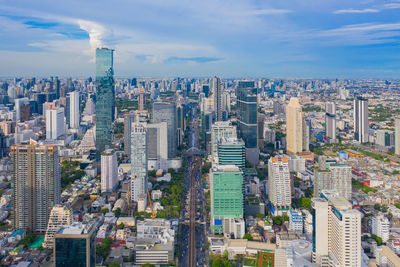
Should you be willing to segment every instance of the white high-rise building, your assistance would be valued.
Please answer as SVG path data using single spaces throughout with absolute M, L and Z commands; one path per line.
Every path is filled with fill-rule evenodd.
M 312 204 L 314 211 L 314 244 L 312 259 L 318 266 L 361 267 L 362 260 L 361 255 L 362 251 L 361 242 L 361 214 L 358 210 L 352 209 L 352 204 L 338 194 L 336 190 L 323 190 L 320 197 L 316 197 L 312 199 Z
M 148 149 L 147 134 L 147 130 L 145 125 L 140 123 L 132 123 L 131 144 L 131 199 L 136 202 L 137 202 L 141 196 L 146 197 L 147 191 L 148 181 L 147 177 L 148 173 L 148 162 L 147 153 Z
M 291 186 L 289 166 L 289 158 L 286 156 L 278 155 L 269 159 L 268 164 L 269 188 L 269 200 L 271 203 L 272 208 L 272 212 L 275 216 L 277 215 L 281 215 L 288 212 L 291 206 Z
M 326 110 L 325 119 L 325 132 L 326 136 L 330 141 L 334 142 L 336 139 L 336 106 L 334 102 L 327 102 L 325 106 L 325 112 Z
M 46 139 L 51 140 L 55 140 L 59 137 L 65 134 L 64 112 L 64 108 L 60 107 L 58 108 L 50 109 L 46 110 Z
M 358 97 L 354 99 L 354 115 L 353 113 L 354 119 L 354 139 L 360 143 L 367 143 L 369 138 L 368 133 L 369 126 L 368 117 L 368 100 L 364 98 L 360 97 Z
M 75 129 L 79 129 L 80 123 L 80 108 L 79 93 L 78 91 L 74 91 L 69 93 L 70 97 L 70 111 L 69 109 L 70 115 L 70 128 Z
M 51 209 L 50 215 L 46 233 L 45 238 L 43 243 L 43 247 L 52 249 L 54 244 L 54 236 L 62 226 L 69 226 L 72 222 L 72 211 L 68 208 L 64 206 L 58 205 L 57 205 Z
M 302 152 L 303 148 L 303 119 L 302 108 L 297 98 L 291 98 L 289 103 L 286 108 L 286 133 L 287 149 L 288 153 L 295 154 Z
M 217 156 L 218 146 L 219 142 L 224 139 L 227 138 L 227 139 L 232 138 L 237 138 L 237 135 L 236 126 L 234 126 L 228 121 L 217 121 L 212 125 L 211 132 L 211 154 L 214 158 L 215 157 Z
M 374 216 L 372 217 L 371 222 L 371 233 L 381 238 L 384 243 L 388 241 L 389 240 L 390 230 L 390 223 L 389 219 L 382 214 L 378 214 L 380 215 Z
M 299 232 L 303 233 L 303 216 L 301 212 L 299 211 L 294 210 L 290 210 L 288 214 L 289 218 L 289 229 L 287 230 Z
M 112 192 L 116 187 L 118 183 L 118 165 L 116 153 L 111 149 L 107 149 L 109 150 L 104 151 L 101 156 L 101 192 L 103 193 Z
M 395 143 L 394 141 L 395 147 L 395 153 L 396 155 L 400 155 L 400 118 L 396 118 L 395 121 Z

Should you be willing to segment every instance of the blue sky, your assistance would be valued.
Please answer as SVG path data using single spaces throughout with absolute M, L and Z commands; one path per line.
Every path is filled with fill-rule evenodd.
M 290 78 L 400 78 L 400 0 L 287 0 L 283 1 L 253 0 L 230 1 L 222 0 L 125 0 L 91 1 L 73 0 L 65 1 L 43 0 L 36 1 L 18 0 L 0 0 L 0 76 L 68 76 L 83 77 L 94 75 L 94 48 L 101 46 L 115 48 L 115 74 L 121 77 L 146 77 L 199 76 Z

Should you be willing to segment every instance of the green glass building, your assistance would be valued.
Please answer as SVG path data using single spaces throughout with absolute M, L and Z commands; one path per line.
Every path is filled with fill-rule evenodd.
M 211 224 L 213 232 L 217 232 L 219 233 L 223 232 L 223 219 L 237 218 L 238 219 L 243 218 L 244 209 L 243 180 L 243 175 L 239 168 L 233 165 L 220 165 L 213 168 L 210 182 L 211 196 L 211 217 L 212 221 Z
M 112 129 L 115 113 L 115 98 L 113 62 L 113 52 L 114 50 L 106 48 L 98 48 L 96 51 L 96 123 L 96 146 L 98 158 L 100 160 L 100 153 L 104 151 L 106 147 L 111 147 L 112 141 Z
M 235 165 L 243 171 L 245 167 L 245 147 L 244 143 L 241 139 L 239 140 L 235 138 L 225 138 L 218 146 L 218 161 L 219 165 Z

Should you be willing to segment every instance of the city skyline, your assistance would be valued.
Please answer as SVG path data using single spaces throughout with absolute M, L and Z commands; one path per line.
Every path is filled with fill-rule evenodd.
M 117 77 L 138 76 L 142 77 L 207 76 L 229 77 L 320 78 L 395 78 L 400 66 L 398 47 L 400 36 L 399 1 L 369 1 L 361 3 L 357 1 L 331 1 L 324 3 L 311 3 L 307 1 L 288 1 L 284 3 L 262 3 L 258 1 L 243 1 L 229 5 L 222 2 L 209 0 L 190 4 L 180 1 L 154 1 L 150 2 L 138 1 L 128 4 L 124 2 L 102 2 L 97 4 L 76 2 L 58 3 L 43 1 L 34 4 L 24 1 L 15 1 L 1 4 L 0 20 L 2 41 L 0 45 L 0 55 L 3 59 L 0 69 L 1 76 L 93 76 L 94 50 L 99 47 L 109 47 L 115 50 L 115 72 Z

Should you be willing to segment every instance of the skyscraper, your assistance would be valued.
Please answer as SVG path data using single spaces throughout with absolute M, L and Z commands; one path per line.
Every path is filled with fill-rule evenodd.
M 101 154 L 101 192 L 103 193 L 112 192 L 116 187 L 118 183 L 118 167 L 117 156 L 113 149 L 108 149 Z
M 283 214 L 288 212 L 291 206 L 291 183 L 289 167 L 289 158 L 286 156 L 278 155 L 269 159 L 268 164 L 269 191 L 268 197 L 269 195 L 270 207 L 272 212 L 274 216 Z
M 59 107 L 59 108 L 50 109 L 46 110 L 46 139 L 52 140 L 56 140 L 59 137 L 65 134 L 64 112 L 64 108 Z
M 151 123 L 146 125 L 147 131 L 147 140 L 148 142 L 147 151 L 148 160 L 154 162 L 154 169 L 160 169 L 168 159 L 168 133 L 167 122 L 162 122 L 158 123 Z
M 336 138 L 336 106 L 334 102 L 327 102 L 325 106 L 325 112 L 326 110 L 325 119 L 325 132 L 326 136 L 331 142 L 335 142 Z
M 310 119 L 303 116 L 302 131 L 302 150 L 305 151 L 309 151 L 310 140 L 311 130 L 311 121 Z
M 296 154 L 303 151 L 303 147 L 303 139 L 302 141 L 303 133 L 303 117 L 301 105 L 299 103 L 297 98 L 292 97 L 289 103 L 286 108 L 286 132 L 287 148 L 287 152 L 291 154 Z
M 214 97 L 214 108 L 216 121 L 221 121 L 222 119 L 222 93 L 221 82 L 220 78 L 214 77 L 212 81 L 212 85 Z
M 69 113 L 70 121 L 69 125 L 71 129 L 79 129 L 80 123 L 80 106 L 79 93 L 78 91 L 74 91 L 69 93 L 70 98 Z
M 324 190 L 319 197 L 312 198 L 314 227 L 313 238 L 314 239 L 313 246 L 312 260 L 319 266 L 339 266 L 360 267 L 362 262 L 361 257 L 362 250 L 361 243 L 361 213 L 357 210 L 352 208 L 352 204 L 342 197 L 335 191 Z
M 147 130 L 144 124 L 138 123 L 132 123 L 131 144 L 131 200 L 138 202 L 139 198 L 144 196 L 146 199 L 148 180 L 147 182 L 148 159 L 147 155 L 148 150 L 147 135 Z
M 394 145 L 395 143 L 395 153 L 396 155 L 400 155 L 400 119 L 399 117 L 395 119 L 395 140 Z
M 355 140 L 361 143 L 367 143 L 368 141 L 368 131 L 369 127 L 368 116 L 368 100 L 364 98 L 360 97 L 356 97 L 354 100 L 354 137 Z
M 138 110 L 140 111 L 144 111 L 145 109 L 145 105 L 146 101 L 145 98 L 145 94 L 143 88 L 141 88 L 138 98 Z
M 114 120 L 115 104 L 115 98 L 113 62 L 113 50 L 105 48 L 98 48 L 96 51 L 96 123 L 96 140 L 97 158 L 100 159 L 100 153 L 104 151 L 106 147 L 110 147 L 112 142 L 112 125 Z
M 176 110 L 176 106 L 174 103 L 160 102 L 155 102 L 153 105 L 153 122 L 156 123 L 163 122 L 167 122 L 168 130 L 168 158 L 175 158 L 177 151 L 177 133 Z
M 135 120 L 135 114 L 132 112 L 130 112 L 124 115 L 124 151 L 125 153 L 128 157 L 129 159 L 131 156 L 131 140 L 132 124 Z
M 246 159 L 251 163 L 255 165 L 258 163 L 259 156 L 258 143 L 257 145 L 258 139 L 258 129 L 257 131 L 258 126 L 257 119 L 258 119 L 257 112 L 257 89 L 254 85 L 254 81 L 239 81 L 237 89 L 237 95 L 238 117 L 237 116 L 239 138 L 242 138 L 245 143 L 246 149 Z
M 24 229 L 30 232 L 43 233 L 46 231 L 49 218 L 52 207 L 60 202 L 60 171 L 58 154 L 58 150 L 56 146 L 44 146 L 32 144 L 33 145 L 15 145 L 11 147 L 11 170 L 13 190 L 13 210 L 14 216 L 13 227 L 19 229 Z
M 243 215 L 244 211 L 243 194 L 243 175 L 237 166 L 231 165 L 227 165 L 223 166 L 217 166 L 212 169 L 210 179 L 211 201 L 211 228 L 214 233 L 234 234 L 235 238 L 241 238 L 244 234 L 244 224 Z

